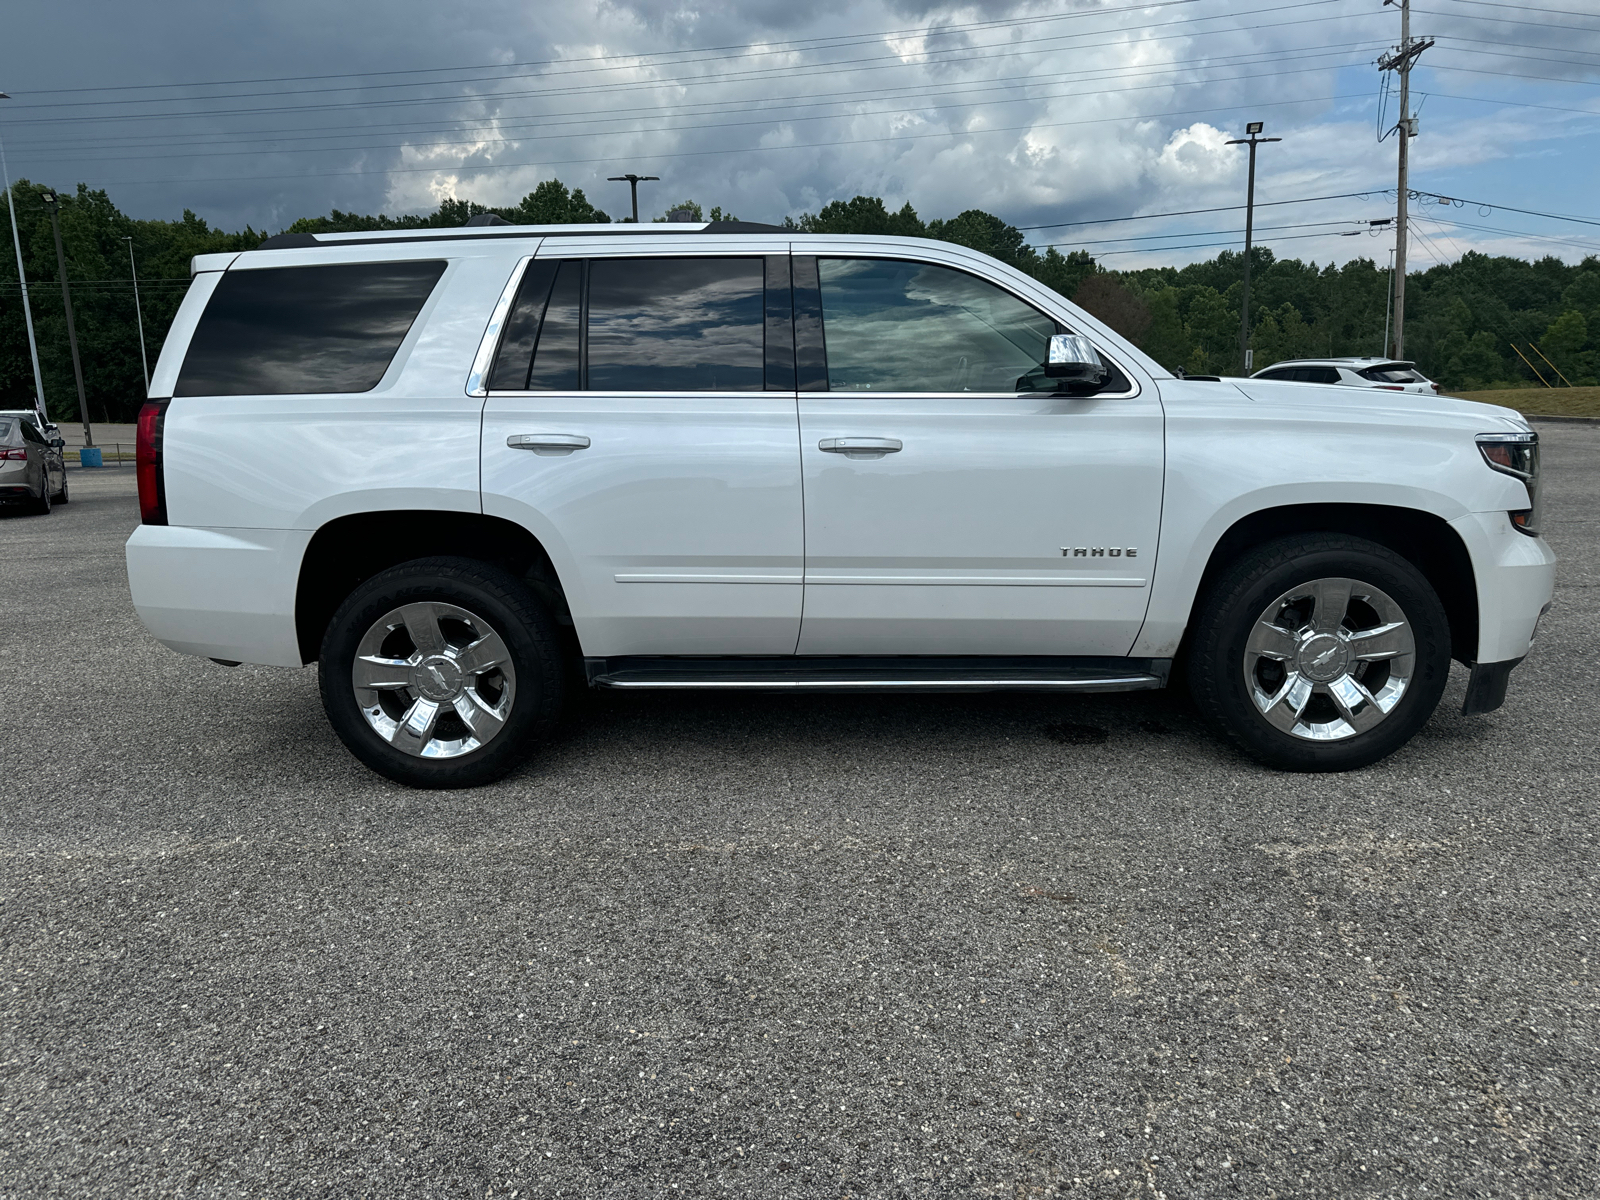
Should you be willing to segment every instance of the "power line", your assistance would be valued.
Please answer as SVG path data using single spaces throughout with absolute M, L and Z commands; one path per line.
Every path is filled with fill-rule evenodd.
M 1597 32 L 1593 27 L 1576 27 L 1553 22 L 1510 19 L 1472 14 L 1454 13 L 1442 10 L 1417 8 L 1412 11 L 1430 15 L 1448 17 L 1456 19 L 1480 21 L 1565 30 L 1573 32 L 1588 33 Z
M 454 105 L 534 97 L 547 98 L 566 95 L 615 94 L 658 89 L 669 85 L 770 81 L 771 69 L 764 68 L 621 83 L 478 93 L 455 97 L 428 97 L 229 109 L 203 109 L 186 112 L 126 113 L 95 117 L 69 116 L 26 118 L 10 123 L 16 126 L 105 121 L 141 121 L 297 112 L 303 113 L 431 105 Z M 927 66 L 928 62 L 908 62 L 900 55 L 880 55 L 842 61 L 807 64 L 805 68 L 786 69 L 784 73 L 789 78 L 806 78 L 821 74 L 849 74 Z M 970 48 L 957 48 L 933 53 L 959 53 L 970 58 L 990 61 L 1059 51 L 1042 43 L 1089 36 L 1076 34 L 1035 41 L 1023 49 L 977 54 Z M 1257 30 L 1351 19 L 1347 14 L 1270 23 L 1256 26 Z M 1140 45 L 1160 41 L 1237 33 L 1232 29 L 1165 35 L 1141 39 Z M 1240 16 L 1322 4 L 1322 0 L 1304 0 L 1299 4 L 1258 9 L 1229 15 Z M 1073 48 L 1080 50 L 1128 45 L 1124 40 L 1086 44 Z M 1121 67 L 1092 68 L 1095 73 L 1122 75 Z M 946 60 L 936 60 L 931 65 L 943 65 Z M 28 106 L 55 109 L 55 105 Z
M 797 100 L 805 102 L 789 105 L 778 103 L 755 111 L 774 113 L 846 104 L 890 100 L 902 103 L 927 97 L 968 98 L 994 92 L 1013 91 L 1075 78 L 1077 72 L 1066 72 L 1036 77 L 1016 84 L 980 79 L 957 86 L 926 82 L 902 88 L 874 88 L 840 92 L 805 93 L 767 98 L 774 102 Z M 170 134 L 128 135 L 107 143 L 102 139 L 60 142 L 53 140 L 21 143 L 25 147 L 96 149 L 106 145 L 121 147 L 132 141 L 142 142 L 146 147 L 259 144 L 287 141 L 321 141 L 361 137 L 375 130 L 393 129 L 398 137 L 409 133 L 470 132 L 471 123 L 451 122 L 446 125 L 419 125 L 413 121 L 366 125 L 352 132 L 316 133 L 303 138 L 264 136 L 279 133 L 295 133 L 312 127 L 301 126 L 290 129 L 250 131 L 264 135 L 254 139 L 221 132 L 202 138 L 177 138 Z M 485 119 L 482 123 L 497 131 L 532 127 L 542 129 L 577 123 L 591 127 L 596 121 L 636 120 L 643 113 L 667 113 L 687 109 L 706 109 L 719 106 L 717 111 L 682 114 L 692 116 L 714 116 L 752 111 L 749 103 L 739 100 L 723 100 L 636 109 L 592 109 L 560 114 L 563 119 L 556 121 L 545 118 L 522 120 Z M 1151 89 L 1151 87 L 1104 89 L 1099 91 L 1069 90 L 988 102 L 1013 103 Z M 1362 49 L 1361 43 L 1345 49 L 1305 55 L 1301 58 L 1332 57 Z M 1193 86 L 1226 80 L 1196 80 L 1181 85 L 1159 84 L 1150 87 Z M 919 107 L 919 112 L 961 106 L 957 104 Z M 1364 97 L 1354 94 L 1334 98 L 1358 99 Z M 1230 63 L 1229 66 L 1248 66 L 1254 63 Z M 1207 59 L 1181 60 L 1175 65 Z M 1147 75 L 1172 73 L 1164 69 Z M 475 137 L 470 140 L 476 145 L 483 139 Z M 364 145 L 347 148 L 364 149 L 372 147 Z M 1232 78 L 1258 78 L 1254 75 Z
M 857 144 L 929 140 L 933 138 L 961 138 L 991 134 L 1148 120 L 1158 117 L 1200 115 L 1215 112 L 1238 112 L 1237 104 L 1208 108 L 1069 121 L 914 134 L 900 134 L 891 139 L 880 137 L 857 138 L 815 143 L 788 143 L 779 145 L 670 152 L 644 155 L 630 154 L 632 161 L 646 161 L 803 149 L 831 148 Z M 583 165 L 614 160 L 613 154 L 601 157 L 509 163 L 442 165 L 436 164 L 423 167 L 383 167 L 343 171 L 303 172 L 247 176 L 192 176 L 157 179 L 110 180 L 101 182 L 101 187 L 206 182 L 250 182 L 268 180 L 358 176 L 374 174 L 404 174 L 446 171 L 480 174 L 489 171 Z M 1336 96 L 1273 102 L 1255 106 L 1261 108 L 1307 103 L 1320 103 L 1330 99 L 1349 98 Z
M 1494 0 L 1452 0 L 1456 3 L 1472 5 L 1478 7 L 1487 7 L 1544 13 L 1558 15 L 1565 15 L 1591 19 L 1600 19 L 1600 14 L 1522 4 L 1501 3 Z
M 1123 238 L 1085 240 L 1040 244 L 1039 248 L 1071 246 L 1078 247 L 1151 241 L 1174 238 L 1203 236 L 1208 237 L 1240 234 L 1246 231 L 1242 229 L 1199 231 L 1188 230 L 1170 233 L 1141 235 Z M 1345 226 L 1361 223 L 1357 220 L 1323 222 L 1309 222 L 1275 226 L 1259 226 L 1255 228 L 1274 231 Z M 1325 234 L 1320 236 L 1347 236 L 1342 234 Z M 1158 245 L 1149 249 L 1158 250 L 1165 248 Z M 1358 234 L 1367 230 L 1356 230 Z
M 724 122 L 703 122 L 683 125 L 639 126 L 615 130 L 595 131 L 590 120 L 534 123 L 542 129 L 576 124 L 584 127 L 571 133 L 546 133 L 513 137 L 469 136 L 453 141 L 371 143 L 303 148 L 276 153 L 352 152 L 366 150 L 393 149 L 423 150 L 452 146 L 516 145 L 579 138 L 626 136 L 663 132 L 690 132 L 860 117 L 902 115 L 903 107 L 866 112 L 828 113 Z M 1218 77 L 1152 85 L 1145 87 L 1104 89 L 1097 91 L 1076 90 L 1051 96 L 1027 97 L 990 103 L 1017 103 L 1058 98 L 1113 94 L 1157 88 L 1177 89 L 1303 73 L 1296 68 L 1280 71 Z M 133 155 L 97 155 L 96 161 L 145 161 L 192 158 L 259 157 L 263 150 L 200 151 L 177 153 L 151 154 L 147 149 Z M 918 113 L 970 107 L 968 103 L 918 106 Z M 1306 57 L 1319 58 L 1346 52 L 1338 51 Z M 640 121 L 640 117 L 630 116 L 610 119 Z M 1042 128 L 1048 126 L 1028 126 L 1020 128 Z M 69 160 L 77 155 L 66 154 Z
M 1197 243 L 1174 246 L 1147 247 L 1105 252 L 1095 257 L 1100 258 L 1129 254 L 1198 248 L 1213 248 L 1224 249 L 1235 248 L 1238 243 L 1232 242 L 1211 243 Z M 1325 238 L 1338 235 L 1319 233 L 1313 234 L 1286 235 L 1256 244 L 1260 246 L 1268 246 L 1291 240 L 1300 240 L 1308 238 Z
M 1242 206 L 1234 205 L 1171 212 L 1054 223 L 1016 227 L 1022 231 L 1108 224 L 1183 216 L 1235 211 Z M 1268 202 L 1257 202 L 1257 207 L 1279 206 L 1342 199 L 1367 199 L 1374 195 L 1385 194 L 1394 190 L 1379 188 L 1364 192 L 1329 195 Z
M 1430 63 L 1431 69 L 1435 71 L 1464 73 L 1531 80 L 1544 83 L 1558 82 L 1584 86 L 1600 86 L 1600 80 L 1573 79 L 1549 75 L 1533 75 L 1516 72 L 1498 71 L 1460 66 L 1445 66 Z M 1468 53 L 1458 49 L 1443 47 L 1441 52 L 1450 53 Z
M 1594 226 L 1600 226 L 1600 218 L 1582 217 L 1531 210 L 1495 203 L 1467 199 L 1412 189 L 1410 193 L 1411 198 L 1430 197 L 1439 201 L 1447 201 L 1459 206 L 1474 206 L 1480 210 L 1493 209 Z
M 970 96 L 988 91 L 1019 90 L 1053 83 L 1062 87 L 1074 82 L 1102 82 L 1098 79 L 1083 78 L 1084 72 L 1072 71 L 1032 77 L 1021 82 L 1005 83 L 990 79 L 974 80 L 955 86 L 938 83 L 921 83 L 899 88 L 885 87 L 767 97 L 761 103 L 772 103 L 772 107 L 757 107 L 754 111 L 769 112 L 843 104 L 862 96 L 860 103 L 893 98 L 907 92 L 930 93 L 938 98 Z M 1271 52 L 1253 51 L 1235 55 L 1211 56 L 1174 60 L 1154 70 L 1135 73 L 1117 72 L 1114 77 L 1153 77 L 1181 73 L 1177 68 L 1211 63 L 1220 68 L 1251 66 L 1279 60 L 1302 61 L 1352 54 L 1383 43 L 1360 43 L 1330 51 L 1315 46 L 1293 47 Z M 54 139 L 19 143 L 25 147 L 77 147 L 91 149 L 103 145 L 121 146 L 134 139 L 149 145 L 202 145 L 220 142 L 235 144 L 274 140 L 324 140 L 330 137 L 358 137 L 378 128 L 417 129 L 416 122 L 398 122 L 385 125 L 364 125 L 352 132 L 314 134 L 307 139 L 262 137 L 247 139 L 221 132 L 209 135 L 206 140 L 176 138 L 170 134 L 131 135 L 106 141 L 106 136 L 76 141 Z M 619 121 L 681 109 L 721 106 L 734 113 L 752 112 L 752 104 L 743 100 L 718 100 L 676 105 L 626 109 L 604 108 L 559 113 L 560 121 L 546 116 L 519 122 L 483 119 L 501 129 L 532 125 L 542 128 L 577 123 L 579 118 Z M 1097 94 L 1091 92 L 1071 91 L 1020 98 L 1039 99 Z M 299 126 L 288 130 L 248 131 L 264 135 L 327 128 Z M 454 121 L 446 130 L 419 130 L 423 132 L 448 131 L 463 124 Z M 793 105 L 776 103 L 792 99 L 805 102 Z M 1219 82 L 1196 79 L 1193 83 Z M 716 112 L 695 115 L 724 115 Z M 1257 78 L 1253 74 L 1236 78 Z
M 1413 220 L 1425 220 L 1459 228 L 1492 233 L 1524 239 L 1544 241 L 1593 252 L 1600 253 L 1600 244 L 1576 241 L 1571 239 L 1516 230 L 1503 229 L 1459 221 L 1452 218 L 1443 218 L 1424 212 L 1413 213 Z
M 35 89 L 14 95 L 59 95 L 170 88 L 243 86 L 250 84 L 381 77 L 403 74 L 444 73 L 479 70 L 525 68 L 587 62 L 627 62 L 632 66 L 650 58 L 748 49 L 748 42 L 642 54 L 600 55 L 570 59 L 526 60 L 503 64 L 482 63 L 451 67 L 412 68 L 381 71 L 154 84 L 122 85 L 66 89 Z M 830 43 L 858 44 L 885 38 L 942 36 L 994 28 L 1002 28 L 1186 5 L 1199 0 L 1159 0 L 1151 3 L 1138 3 L 1116 9 L 1104 9 L 916 28 L 793 40 L 788 42 L 768 43 L 768 52 L 829 48 Z M 1219 19 L 1230 13 L 1193 20 Z

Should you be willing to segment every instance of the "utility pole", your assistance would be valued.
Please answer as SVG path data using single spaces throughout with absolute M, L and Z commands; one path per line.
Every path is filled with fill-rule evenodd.
M 45 403 L 41 372 L 22 251 L 15 210 L 16 199 L 11 190 L 8 171 L 4 159 L 3 139 L 0 139 L 0 180 L 4 186 L 8 207 L 19 276 L 25 322 L 36 389 L 36 402 L 42 423 L 48 423 L 48 415 Z M 0 100 L 10 99 L 9 95 L 0 91 Z
M 1227 145 L 1244 144 L 1249 146 L 1249 156 L 1243 286 L 1240 341 L 1242 362 L 1247 375 L 1253 366 L 1253 352 L 1249 344 L 1250 334 L 1250 321 L 1249 310 L 1253 232 L 1253 206 L 1255 182 L 1257 145 L 1278 142 L 1281 138 L 1262 138 L 1258 136 L 1264 128 L 1263 122 L 1256 121 L 1246 124 L 1247 138 L 1230 140 Z
M 632 222 L 636 224 L 639 222 L 639 213 L 637 197 L 637 186 L 639 182 L 648 181 L 659 181 L 659 177 L 638 175 L 631 173 L 616 177 L 608 177 L 608 181 L 624 181 L 630 183 L 632 206 Z
M 1419 56 L 1434 44 L 1433 39 L 1420 39 L 1413 43 L 1410 34 L 1410 0 L 1383 0 L 1384 6 L 1396 4 L 1401 10 L 1401 42 L 1394 52 L 1379 58 L 1380 71 L 1397 71 L 1400 79 L 1400 116 L 1396 128 L 1399 135 L 1396 234 L 1396 255 L 1394 271 L 1394 358 L 1404 358 L 1404 329 L 1406 265 L 1408 233 L 1407 219 L 1409 195 L 1408 172 L 1409 140 L 1417 134 L 1417 121 L 1409 109 L 1409 74 Z
M 75 329 L 66 264 L 58 219 L 59 197 L 54 191 L 44 191 L 42 198 L 51 219 L 57 256 L 71 355 L 79 403 L 80 416 L 84 429 L 86 447 L 93 447 L 92 435 L 86 401 L 86 397 Z
M 121 239 L 128 243 L 130 259 L 130 270 L 132 275 L 134 296 L 144 378 L 147 397 L 150 383 L 146 350 L 142 324 L 142 309 L 139 299 L 136 268 L 133 249 L 133 240 L 131 236 Z

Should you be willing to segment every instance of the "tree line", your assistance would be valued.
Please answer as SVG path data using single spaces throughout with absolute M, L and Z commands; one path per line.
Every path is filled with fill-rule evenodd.
M 1163 365 L 1197 374 L 1238 373 L 1243 254 L 1231 250 L 1192 266 L 1116 271 L 1105 267 L 1084 249 L 1034 248 L 1019 229 L 978 208 L 944 219 L 924 220 L 909 203 L 893 211 L 878 197 L 858 196 L 784 222 L 795 231 L 924 237 L 952 242 L 990 254 L 1063 294 L 1134 342 Z M 1596 383 L 1600 367 L 1600 259 L 1591 257 L 1572 267 L 1551 256 L 1535 262 L 1469 252 L 1462 259 L 1407 276 L 1407 357 L 1450 390 Z M 187 209 L 178 220 L 137 220 L 120 212 L 105 192 L 80 184 L 73 194 L 61 193 L 59 218 L 91 418 L 98 421 L 131 421 L 144 395 L 137 314 L 141 315 L 151 368 L 189 282 L 192 255 L 254 249 L 267 233 L 217 230 Z M 1258 246 L 1252 256 L 1252 344 L 1256 370 L 1286 358 L 1383 354 L 1389 274 L 1365 257 L 1337 266 L 1280 258 Z M 7 196 L 16 207 L 49 411 L 57 420 L 76 420 L 77 408 L 53 232 L 37 185 L 22 179 Z M 285 232 L 340 232 L 461 226 L 474 215 L 490 211 L 516 224 L 606 223 L 611 219 L 577 190 L 551 179 L 512 206 L 495 207 L 449 198 L 430 214 L 393 216 L 340 212 L 297 220 Z M 29 406 L 33 384 L 14 255 L 0 255 L 0 407 Z M 136 310 L 129 261 L 130 245 L 140 278 Z M 674 206 L 701 218 L 702 206 L 688 199 Z M 715 206 L 708 219 L 737 219 Z

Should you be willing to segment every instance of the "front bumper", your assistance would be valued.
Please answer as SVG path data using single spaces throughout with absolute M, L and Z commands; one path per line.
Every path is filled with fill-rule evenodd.
M 1467 547 L 1475 573 L 1478 605 L 1478 643 L 1474 661 L 1480 664 L 1515 663 L 1527 655 L 1540 617 L 1553 600 L 1556 557 L 1543 537 L 1532 537 L 1515 530 L 1505 512 L 1472 513 L 1450 522 Z
M 268 665 L 302 666 L 294 620 L 299 568 L 312 531 L 140 525 L 125 546 L 129 583 L 135 608 L 147 629 L 163 644 L 179 652 L 211 658 Z

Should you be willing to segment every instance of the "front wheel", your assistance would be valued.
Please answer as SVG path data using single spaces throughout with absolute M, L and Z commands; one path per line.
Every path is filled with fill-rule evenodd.
M 416 560 L 380 573 L 357 588 L 336 611 L 322 641 L 319 669 L 320 690 L 329 722 L 352 753 L 374 771 L 407 785 L 426 788 L 458 788 L 487 784 L 511 771 L 554 724 L 560 709 L 563 679 L 555 625 L 522 580 L 499 568 L 476 560 L 443 557 Z
M 1356 537 L 1322 534 L 1283 538 L 1261 546 L 1225 570 L 1203 600 L 1194 625 L 1189 685 L 1202 714 L 1251 756 L 1268 765 L 1296 771 L 1343 771 L 1367 765 L 1398 749 L 1428 720 L 1441 698 L 1448 675 L 1451 643 L 1448 621 L 1436 592 L 1416 568 L 1383 546 Z

